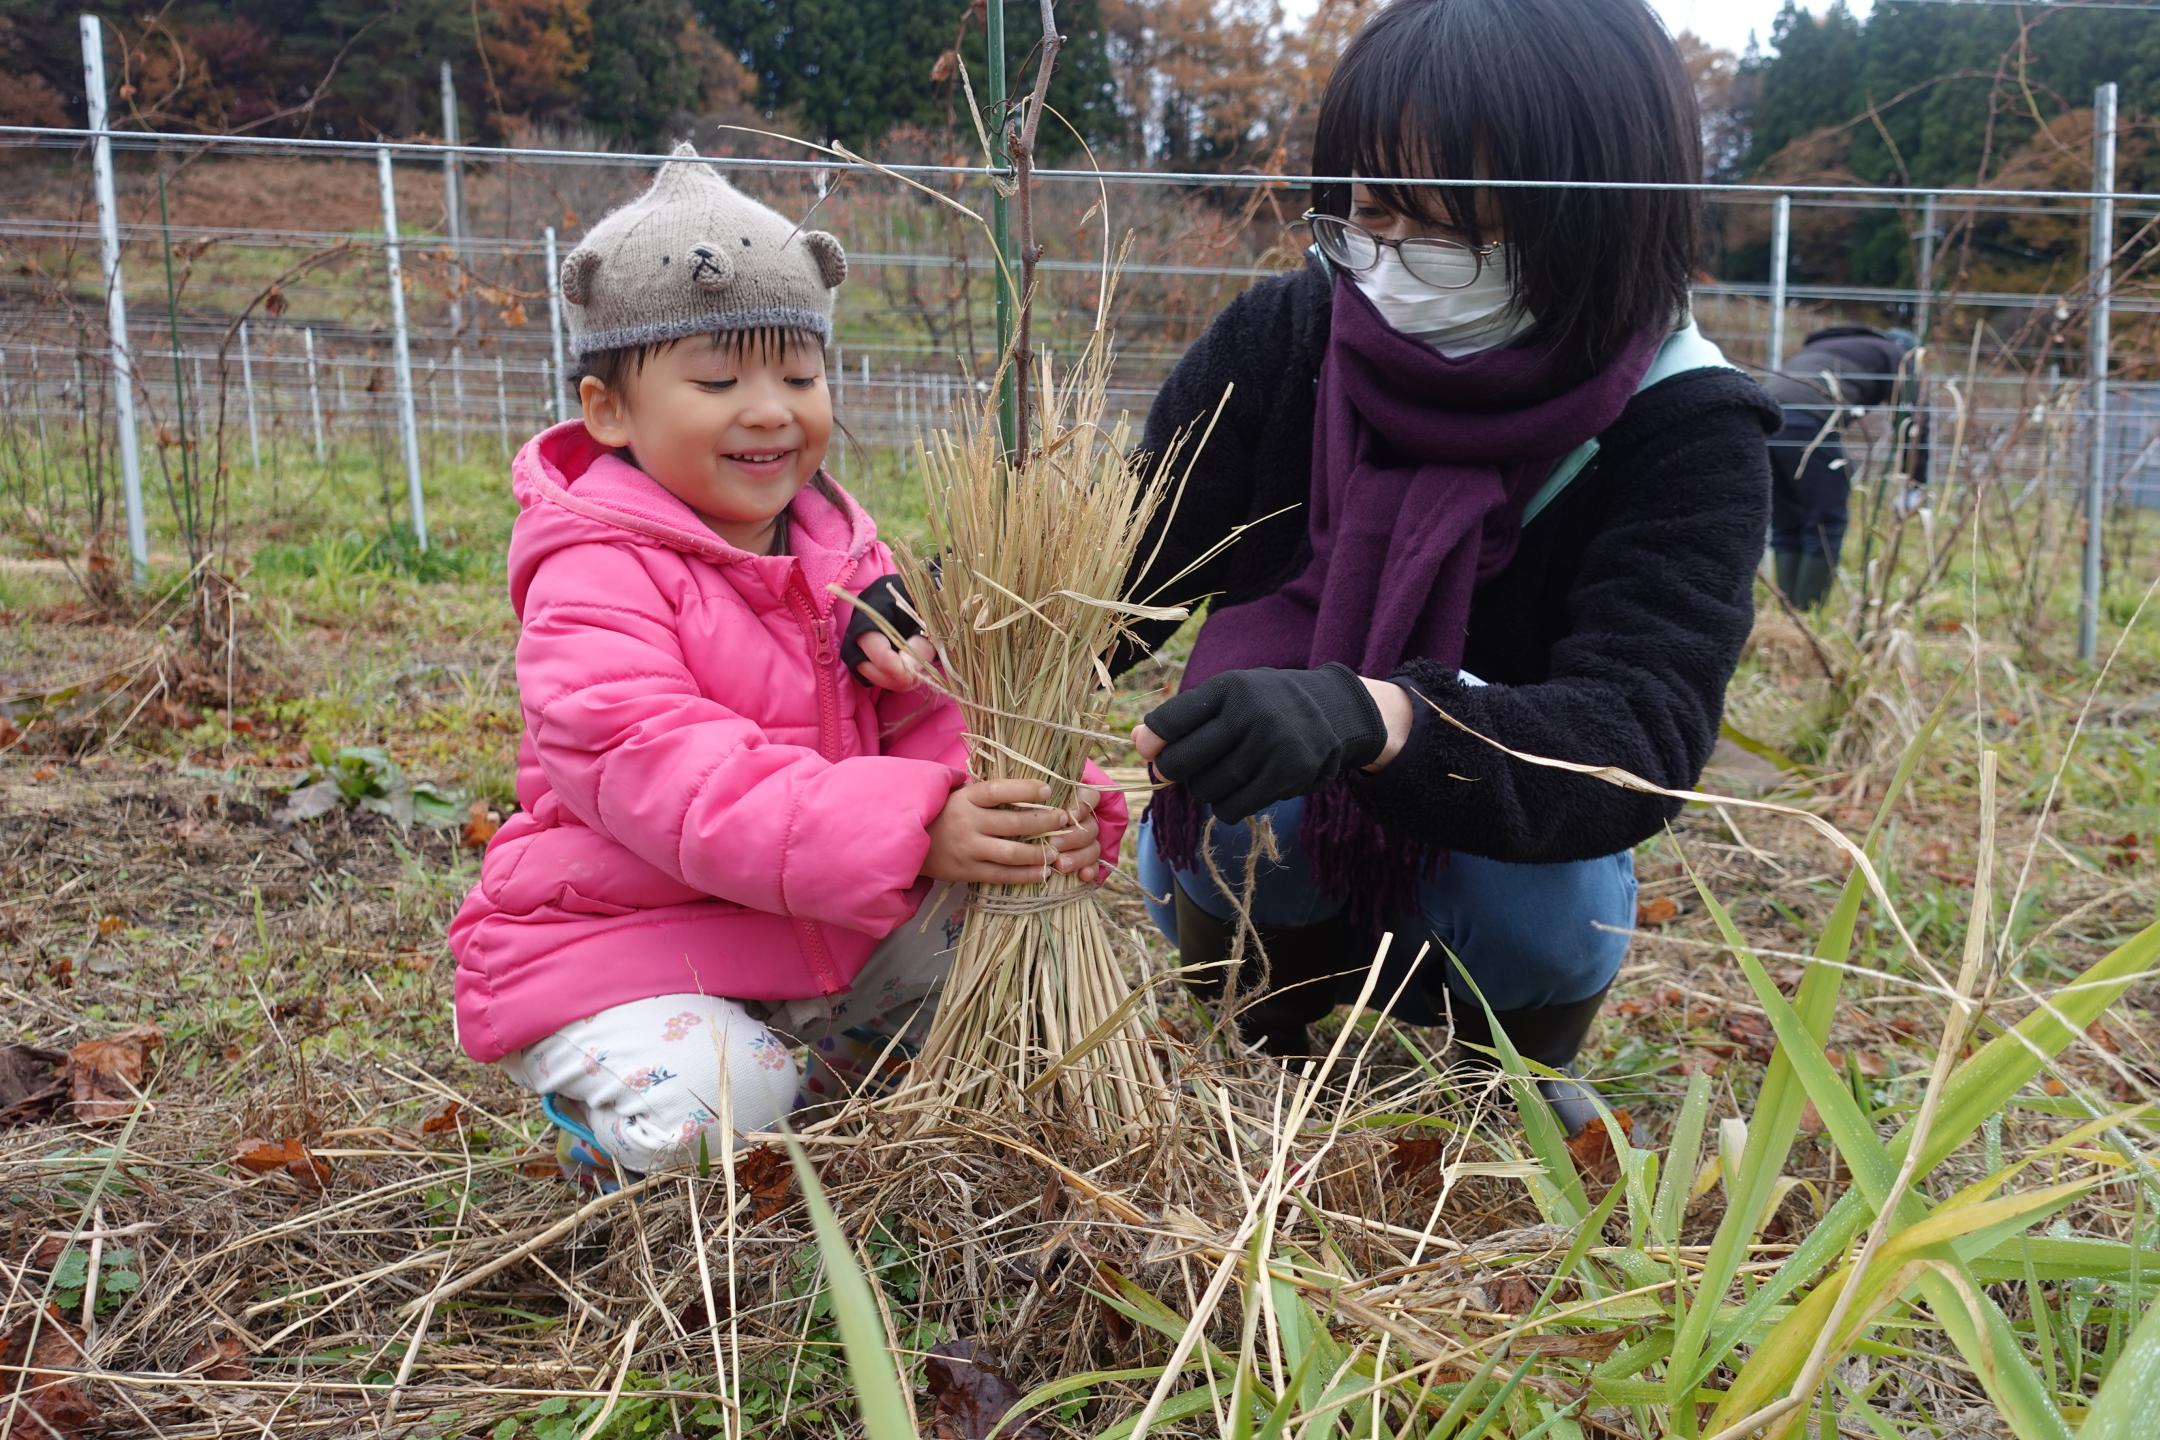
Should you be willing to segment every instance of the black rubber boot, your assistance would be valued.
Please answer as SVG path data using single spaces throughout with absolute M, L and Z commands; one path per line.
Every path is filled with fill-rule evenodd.
M 1602 990 L 1589 998 L 1563 1004 L 1494 1012 L 1494 1018 L 1521 1056 L 1572 1077 L 1572 1066 L 1600 1010 L 1607 991 Z M 1540 1079 L 1538 1087 L 1571 1138 L 1598 1117 L 1588 1084 L 1571 1078 L 1564 1080 Z M 1474 1045 L 1493 1046 L 1493 1036 L 1484 1011 L 1473 1002 L 1450 996 L 1456 1039 Z M 1493 1057 L 1468 1050 L 1465 1057 L 1475 1064 L 1496 1065 Z
M 1787 600 L 1797 604 L 1793 594 L 1797 585 L 1800 557 L 1797 551 L 1778 550 L 1772 552 L 1774 584 Z
M 1827 558 L 1817 554 L 1798 555 L 1795 577 L 1791 585 L 1786 587 L 1787 597 L 1796 609 L 1811 610 L 1818 608 L 1827 597 L 1834 581 L 1834 572 Z
M 1242 964 L 1241 1004 L 1235 1020 L 1241 1038 L 1265 1054 L 1289 1060 L 1314 1054 L 1309 1026 L 1335 1009 L 1339 982 L 1332 977 L 1353 963 L 1355 932 L 1346 922 L 1334 919 L 1311 927 L 1256 931 L 1257 949 L 1249 938 Z M 1212 967 L 1186 979 L 1188 987 L 1213 1007 L 1223 1002 L 1226 966 L 1235 936 L 1235 922 L 1218 919 L 1197 904 L 1181 885 L 1173 884 L 1181 958 L 1187 967 Z M 1254 989 L 1264 973 L 1271 988 L 1257 996 Z

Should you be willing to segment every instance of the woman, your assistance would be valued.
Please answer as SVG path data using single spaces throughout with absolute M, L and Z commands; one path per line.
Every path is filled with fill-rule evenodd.
M 1315 186 L 1309 262 L 1235 300 L 1178 366 L 1153 405 L 1145 445 L 1156 453 L 1224 405 L 1175 509 L 1159 522 L 1136 593 L 1182 604 L 1213 597 L 1179 694 L 1147 716 L 1134 741 L 1165 781 L 1141 836 L 1140 865 L 1156 921 L 1203 984 L 1221 985 L 1253 815 L 1269 819 L 1280 858 L 1257 866 L 1251 911 L 1269 976 L 1239 1015 L 1245 1037 L 1274 1054 L 1306 1053 L 1306 1025 L 1355 995 L 1383 931 L 1399 966 L 1436 941 L 1395 1013 L 1428 1024 L 1451 1012 L 1458 1036 L 1489 1040 L 1470 982 L 1521 1052 L 1560 1071 L 1573 1060 L 1626 951 L 1636 895 L 1630 850 L 1677 814 L 1677 804 L 1511 758 L 1500 750 L 1624 768 L 1671 788 L 1694 783 L 1715 742 L 1724 689 L 1749 631 L 1770 486 L 1765 442 L 1780 414 L 1687 320 L 1700 210 L 1688 190 L 1375 184 Z M 1313 157 L 1317 175 L 1686 184 L 1700 177 L 1698 114 L 1681 60 L 1644 0 L 1395 0 L 1351 41 L 1322 101 Z M 1572 1131 L 1595 1112 L 1580 1089 L 1554 1082 L 1545 1090 Z M 1143 630 L 1121 664 L 1168 637 L 1165 625 Z

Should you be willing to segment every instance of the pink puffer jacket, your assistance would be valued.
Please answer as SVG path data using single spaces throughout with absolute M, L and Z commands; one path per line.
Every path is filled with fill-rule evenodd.
M 894 567 L 869 518 L 850 500 L 841 508 L 807 488 L 790 507 L 790 555 L 754 556 L 725 544 L 686 505 L 570 421 L 528 441 L 513 463 L 513 488 L 521 508 L 509 549 L 510 598 L 522 624 L 516 665 L 524 720 L 514 814 L 489 843 L 478 882 L 450 926 L 460 1041 L 474 1059 L 490 1062 L 611 1005 L 673 992 L 777 1000 L 843 992 L 881 939 L 918 909 L 929 827 L 966 772 L 961 720 L 955 705 L 926 691 L 902 695 L 857 685 L 837 659 L 848 611 L 826 586 L 856 591 Z M 1113 789 L 1099 808 L 1106 858 L 1112 858 L 1128 814 Z

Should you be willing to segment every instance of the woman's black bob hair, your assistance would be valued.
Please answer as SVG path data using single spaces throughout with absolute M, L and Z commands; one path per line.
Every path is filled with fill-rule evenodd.
M 1701 129 L 1693 88 L 1675 46 L 1645 0 L 1393 0 L 1351 40 L 1324 93 L 1315 136 L 1314 174 L 1691 184 L 1702 179 Z M 1645 328 L 1673 326 L 1685 312 L 1701 227 L 1700 197 L 1694 191 L 1375 186 L 1376 196 L 1391 210 L 1457 227 L 1479 244 L 1494 227 L 1515 253 L 1515 301 L 1537 319 L 1527 343 L 1544 345 L 1571 371 L 1595 371 Z M 1342 217 L 1350 212 L 1350 186 L 1321 184 L 1314 188 L 1313 209 Z

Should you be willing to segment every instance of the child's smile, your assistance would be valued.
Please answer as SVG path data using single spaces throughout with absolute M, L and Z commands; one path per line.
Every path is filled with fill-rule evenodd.
M 778 338 L 741 333 L 687 340 L 654 354 L 614 393 L 590 377 L 581 384 L 588 428 L 604 443 L 627 449 L 638 467 L 700 514 L 714 532 L 738 548 L 761 552 L 768 544 L 774 520 L 820 469 L 832 435 L 833 417 L 821 350 L 813 340 L 797 337 Z

